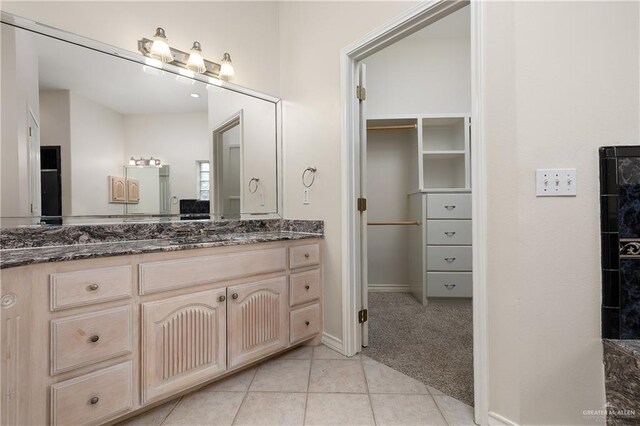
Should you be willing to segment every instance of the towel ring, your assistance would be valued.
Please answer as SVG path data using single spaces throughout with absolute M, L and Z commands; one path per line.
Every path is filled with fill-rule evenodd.
M 250 193 L 254 193 L 257 191 L 259 184 L 259 178 L 254 177 L 249 181 L 248 188 Z M 255 187 L 252 191 L 252 184 L 255 180 Z
M 308 167 L 303 171 L 302 178 L 302 182 L 304 187 L 310 188 L 313 184 L 315 180 L 315 173 L 318 169 L 315 167 Z M 308 185 L 306 182 L 306 175 L 307 173 L 311 173 L 311 181 Z

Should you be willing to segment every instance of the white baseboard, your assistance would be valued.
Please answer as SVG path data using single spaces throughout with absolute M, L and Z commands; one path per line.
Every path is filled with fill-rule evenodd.
M 336 337 L 325 332 L 323 332 L 322 337 L 322 344 L 342 354 L 344 354 L 344 352 L 343 343 L 341 339 L 336 338 Z
M 518 426 L 518 424 L 494 412 L 489 412 L 489 425 L 492 426 Z
M 410 285 L 400 284 L 369 284 L 368 287 L 369 292 L 395 292 L 410 293 L 411 289 Z

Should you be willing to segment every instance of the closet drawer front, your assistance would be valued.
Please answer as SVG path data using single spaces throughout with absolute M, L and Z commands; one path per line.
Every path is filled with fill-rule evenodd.
M 472 273 L 441 273 L 429 272 L 427 275 L 427 297 L 472 297 Z
M 109 420 L 119 413 L 123 413 L 131 409 L 133 405 L 132 361 L 130 361 L 73 379 L 58 383 L 51 386 L 51 424 L 56 425 L 71 425 L 100 424 Z
M 290 247 L 290 269 L 298 268 L 315 265 L 319 264 L 320 258 L 320 248 L 318 243 L 313 244 Z
M 472 248 L 469 246 L 427 246 L 427 271 L 471 271 L 472 267 Z
M 471 219 L 471 194 L 427 194 L 427 219 Z
M 320 331 L 320 304 L 315 304 L 313 305 L 295 310 L 290 313 L 290 343 L 295 343 L 318 334 Z
M 472 243 L 472 222 L 469 220 L 427 220 L 427 243 L 430 245 L 464 245 Z
M 146 294 L 165 291 L 177 288 L 226 280 L 267 273 L 284 271 L 286 267 L 286 247 L 249 251 L 241 253 L 228 253 L 203 257 L 196 257 L 184 259 L 144 263 L 140 264 L 140 294 Z
M 52 320 L 51 325 L 51 373 L 56 374 L 107 359 L 130 353 L 132 349 L 133 334 L 131 308 L 127 306 L 97 312 Z
M 86 270 L 74 272 L 54 273 L 50 275 L 51 311 L 57 310 L 131 297 L 132 293 L 131 272 L 131 265 L 125 266 Z
M 290 279 L 290 306 L 293 306 L 319 299 L 320 293 L 320 269 L 316 269 L 311 271 L 294 274 L 291 274 Z

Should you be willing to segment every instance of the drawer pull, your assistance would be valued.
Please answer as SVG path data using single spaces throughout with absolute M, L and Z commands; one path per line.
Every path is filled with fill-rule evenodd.
M 99 397 L 95 396 L 97 397 L 92 397 L 89 402 L 90 402 L 91 405 L 94 405 L 98 403 L 99 401 Z
M 304 256 L 304 257 L 308 259 L 310 256 L 310 254 L 309 253 L 305 253 Z
M 220 301 L 218 302 L 223 302 L 227 299 L 226 298 L 224 295 L 220 295 L 222 296 L 219 296 L 218 300 Z
M 446 209 L 450 211 L 455 209 L 457 207 L 454 205 L 446 205 L 444 206 L 445 208 Z
M 447 237 L 451 237 L 455 235 L 457 233 L 453 231 L 447 231 L 449 232 L 444 232 Z
M 235 294 L 232 294 L 232 299 L 238 299 L 238 297 L 239 297 L 237 293 L 233 293 Z
M 449 263 L 451 263 L 455 261 L 457 259 L 454 257 L 450 257 L 452 258 L 445 258 L 444 260 Z
M 448 289 L 452 289 L 457 285 L 455 284 L 444 284 L 444 286 Z
M 309 285 L 305 285 L 305 289 L 308 290 L 310 289 L 310 286 Z
M 99 341 L 99 337 L 98 335 L 94 335 L 90 337 L 90 341 L 93 343 L 95 343 Z
M 310 325 L 310 322 L 309 321 L 305 321 L 305 325 L 308 326 Z
M 94 283 L 94 284 L 89 285 L 88 287 L 88 291 L 94 291 L 98 290 L 99 286 L 99 285 Z

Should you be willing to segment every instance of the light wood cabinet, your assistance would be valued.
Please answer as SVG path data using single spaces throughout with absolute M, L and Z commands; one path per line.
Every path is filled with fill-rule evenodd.
M 124 177 L 113 176 L 109 176 L 109 203 L 126 203 L 126 183 Z

